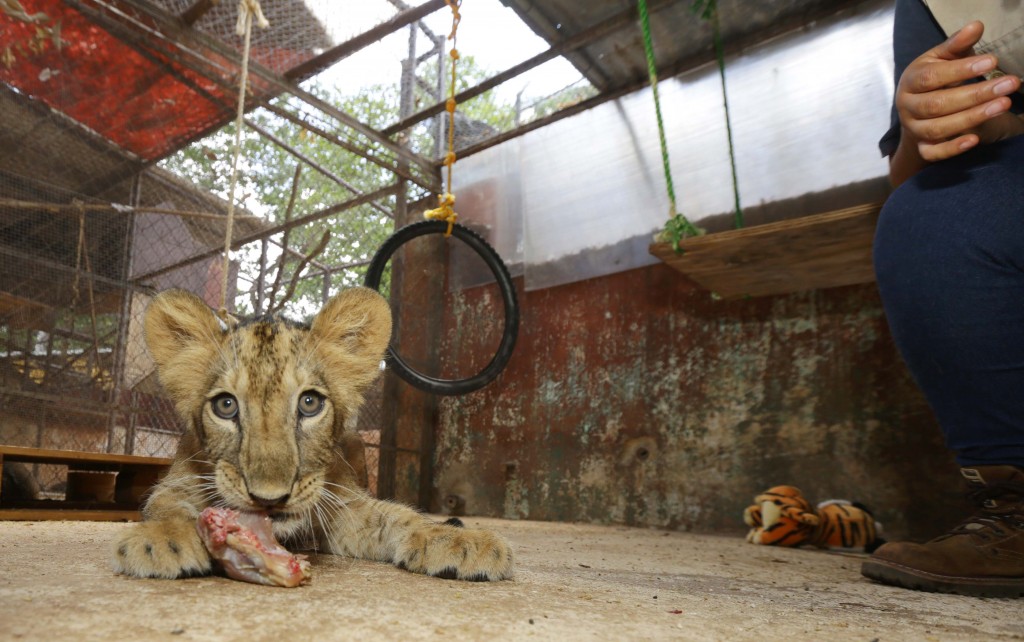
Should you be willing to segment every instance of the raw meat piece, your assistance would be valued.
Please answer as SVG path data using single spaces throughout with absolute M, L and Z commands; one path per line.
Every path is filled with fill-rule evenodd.
M 273 537 L 271 520 L 265 513 L 241 512 L 230 509 L 209 507 L 202 512 L 197 522 L 197 529 L 204 544 L 214 559 L 220 562 L 229 577 L 239 580 L 271 586 L 296 587 L 310 578 L 310 566 L 304 555 L 293 555 L 279 544 Z

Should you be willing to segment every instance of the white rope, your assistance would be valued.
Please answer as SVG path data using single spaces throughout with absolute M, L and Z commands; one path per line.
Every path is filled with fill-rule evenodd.
M 239 11 L 238 20 L 236 24 L 236 31 L 237 35 L 242 36 L 246 35 L 250 30 L 251 26 L 251 19 L 255 19 L 257 26 L 264 29 L 270 26 L 263 13 L 258 0 L 239 0 Z
M 241 149 L 241 142 L 244 123 L 244 111 L 248 79 L 248 67 L 251 43 L 252 24 L 254 19 L 260 28 L 267 28 L 269 23 L 264 16 L 258 0 L 239 0 L 239 14 L 235 32 L 244 38 L 235 127 L 236 131 L 233 152 L 233 159 L 229 195 L 222 275 L 220 315 L 223 319 L 227 317 L 226 305 L 230 267 L 230 258 L 233 230 L 236 191 L 238 175 L 238 165 Z
M 0 10 L 12 18 L 30 24 L 42 23 L 49 20 L 49 16 L 43 12 L 28 14 L 23 5 L 17 0 L 0 0 Z

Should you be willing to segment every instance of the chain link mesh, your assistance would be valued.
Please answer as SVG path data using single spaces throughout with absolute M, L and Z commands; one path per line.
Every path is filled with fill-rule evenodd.
M 20 0 L 31 22 L 0 11 L 0 204 L 0 445 L 172 457 L 183 428 L 157 379 L 140 331 L 143 312 L 155 293 L 172 287 L 192 291 L 214 308 L 220 307 L 230 154 L 232 85 L 238 70 L 217 45 L 234 48 L 235 3 L 222 2 L 198 18 L 194 28 L 210 41 L 177 42 L 154 11 L 178 16 L 196 4 L 194 0 L 106 1 Z M 373 251 L 393 230 L 397 199 L 421 200 L 433 177 L 397 152 L 349 127 L 335 110 L 355 108 L 312 81 L 303 85 L 325 102 L 317 105 L 284 94 L 257 77 L 249 91 L 266 106 L 248 113 L 232 259 L 226 296 L 229 310 L 240 316 L 279 311 L 296 318 L 308 317 L 341 288 L 359 284 Z M 316 12 L 330 12 L 333 2 L 264 2 L 272 30 L 254 32 L 253 59 L 280 74 L 350 36 L 324 28 Z M 378 381 L 354 424 L 366 443 L 371 490 L 377 490 L 382 391 Z M 64 466 L 30 466 L 36 494 L 58 497 L 66 485 Z M 393 119 L 395 114 L 366 113 L 358 120 Z M 397 183 L 395 171 L 404 172 L 412 182 Z

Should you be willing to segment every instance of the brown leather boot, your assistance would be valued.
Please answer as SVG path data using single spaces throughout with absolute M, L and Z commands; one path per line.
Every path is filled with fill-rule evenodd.
M 1012 466 L 979 466 L 960 470 L 969 485 L 968 498 L 979 506 L 979 511 L 946 534 L 923 544 L 900 542 L 883 544 L 862 566 L 862 575 L 880 582 L 911 589 L 983 597 L 1024 597 L 1024 471 Z

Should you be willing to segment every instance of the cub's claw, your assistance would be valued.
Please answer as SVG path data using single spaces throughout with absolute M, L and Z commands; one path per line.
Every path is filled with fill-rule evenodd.
M 396 557 L 396 566 L 412 571 L 446 579 L 456 579 L 470 581 L 494 581 L 512 578 L 513 556 L 511 548 L 504 539 L 490 531 L 464 528 L 446 523 L 427 526 L 412 533 L 400 548 Z
M 145 522 L 131 526 L 128 531 L 115 541 L 113 563 L 116 572 L 132 576 L 170 579 L 208 574 L 211 569 L 210 557 L 200 539 L 193 522 L 189 521 L 166 520 Z

